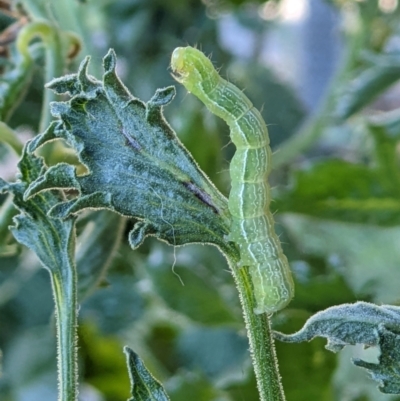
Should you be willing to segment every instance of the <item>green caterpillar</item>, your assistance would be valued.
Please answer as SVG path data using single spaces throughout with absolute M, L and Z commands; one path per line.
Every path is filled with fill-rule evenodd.
M 294 294 L 294 286 L 289 265 L 286 257 L 283 253 L 279 239 L 274 230 L 274 219 L 269 209 L 270 199 L 270 189 L 267 179 L 271 169 L 271 153 L 267 128 L 259 112 L 239 89 L 219 76 L 211 61 L 200 51 L 191 47 L 175 48 L 172 55 L 171 66 L 175 79 L 201 100 L 210 111 L 221 118 L 229 125 L 231 138 L 237 149 L 230 165 L 231 187 L 229 198 L 229 208 L 233 219 L 229 239 L 239 245 L 241 257 L 240 266 L 249 266 L 257 306 L 254 313 L 273 313 L 287 306 Z

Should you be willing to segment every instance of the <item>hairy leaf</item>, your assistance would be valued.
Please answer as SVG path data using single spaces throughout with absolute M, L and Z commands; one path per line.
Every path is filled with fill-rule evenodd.
M 326 348 L 334 352 L 341 350 L 346 345 L 362 344 L 366 347 L 379 346 L 381 351 L 378 364 L 370 363 L 357 359 L 353 361 L 356 365 L 367 369 L 375 380 L 379 382 L 381 391 L 385 393 L 400 394 L 400 307 L 386 305 L 380 306 L 363 302 L 358 302 L 354 304 L 346 304 L 329 308 L 312 316 L 306 323 L 300 331 L 291 335 L 276 332 L 274 337 L 285 342 L 297 342 L 308 341 L 316 337 L 324 337 L 328 339 Z
M 15 226 L 11 227 L 12 232 L 17 241 L 34 251 L 45 268 L 50 271 L 60 273 L 65 266 L 70 266 L 74 247 L 74 224 L 75 218 L 72 216 L 62 221 L 48 217 L 46 213 L 52 207 L 60 201 L 60 198 L 53 193 L 48 192 L 32 198 L 28 200 L 24 200 L 24 193 L 29 184 L 38 178 L 46 169 L 42 159 L 27 153 L 25 148 L 21 159 L 18 165 L 20 172 L 19 181 L 12 183 L 7 183 L 1 179 L 0 184 L 0 191 L 12 193 L 14 205 L 18 208 L 21 213 L 13 218 Z
M 400 394 L 400 334 L 387 329 L 381 325 L 378 327 L 379 345 L 381 353 L 379 357 L 379 364 L 371 363 L 358 359 L 354 359 L 353 363 L 357 366 L 367 369 L 375 380 L 379 382 L 381 392 L 391 394 Z
M 136 353 L 126 346 L 124 350 L 126 354 L 129 373 L 132 387 L 131 392 L 133 397 L 128 401 L 169 401 L 169 398 L 161 384 L 154 378 L 144 365 L 143 362 Z
M 87 74 L 89 57 L 82 63 L 78 73 L 54 80 L 48 86 L 58 93 L 69 93 L 72 97 L 71 101 L 53 103 L 51 107 L 53 115 L 61 120 L 52 124 L 49 129 L 33 141 L 29 149 L 33 151 L 46 142 L 62 137 L 78 151 L 80 159 L 90 172 L 78 177 L 73 166 L 62 163 L 52 167 L 29 187 L 26 196 L 31 196 L 43 190 L 58 188 L 74 188 L 80 192 L 80 197 L 55 205 L 50 212 L 51 216 L 64 218 L 87 208 L 106 208 L 138 220 L 129 235 L 130 244 L 134 248 L 140 245 L 147 235 L 156 236 L 172 245 L 180 245 L 193 242 L 206 242 L 225 247 L 224 235 L 228 233 L 230 218 L 226 200 L 200 170 L 163 117 L 162 108 L 172 100 L 175 92 L 173 87 L 158 90 L 149 102 L 145 103 L 131 95 L 115 74 L 116 56 L 111 50 L 104 59 L 105 74 L 102 83 Z
M 40 174 L 46 170 L 43 160 L 27 152 L 27 147 L 25 147 L 19 164 L 20 180 L 15 183 L 8 184 L 3 181 L 0 182 L 0 190 L 11 192 L 14 196 L 14 204 L 22 212 L 13 218 L 15 226 L 10 228 L 17 241 L 31 249 L 37 256 L 45 268 L 49 271 L 51 279 L 56 312 L 56 320 L 58 359 L 58 375 L 60 398 L 76 399 L 77 389 L 75 385 L 76 366 L 76 319 L 77 315 L 76 296 L 76 272 L 74 260 L 75 242 L 75 217 L 71 216 L 63 220 L 50 218 L 47 213 L 49 209 L 59 202 L 59 197 L 51 192 L 37 195 L 27 200 L 23 197 L 28 184 L 38 178 Z

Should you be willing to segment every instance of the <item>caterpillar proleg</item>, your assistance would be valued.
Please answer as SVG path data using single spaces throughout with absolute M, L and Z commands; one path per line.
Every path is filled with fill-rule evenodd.
M 200 51 L 191 47 L 176 48 L 172 55 L 171 66 L 175 79 L 186 87 L 186 89 L 200 99 L 211 112 L 224 120 L 230 128 L 231 141 L 236 145 L 236 152 L 230 164 L 231 188 L 229 199 L 229 207 L 232 217 L 232 224 L 229 239 L 238 244 L 241 257 L 240 266 L 248 266 L 252 280 L 256 302 L 255 313 L 273 313 L 285 307 L 294 295 L 294 286 L 288 261 L 282 250 L 279 239 L 275 232 L 273 217 L 269 209 L 270 199 L 270 189 L 267 179 L 271 169 L 271 152 L 267 127 L 259 112 L 241 90 L 219 76 L 211 61 Z

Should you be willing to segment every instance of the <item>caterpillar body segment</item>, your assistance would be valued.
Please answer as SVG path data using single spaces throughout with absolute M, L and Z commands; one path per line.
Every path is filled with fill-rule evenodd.
M 267 127 L 259 112 L 239 89 L 219 76 L 211 61 L 199 50 L 189 47 L 175 49 L 172 56 L 171 65 L 175 78 L 204 103 L 211 112 L 224 120 L 230 128 L 230 136 L 237 149 L 230 165 L 231 187 L 229 198 L 229 209 L 232 216 L 232 224 L 229 239 L 239 245 L 241 257 L 240 265 L 248 267 L 251 275 L 256 303 L 255 313 L 273 313 L 285 307 L 294 295 L 294 286 L 289 264 L 274 229 L 274 219 L 269 209 L 270 201 L 270 188 L 267 180 L 271 169 L 271 152 Z

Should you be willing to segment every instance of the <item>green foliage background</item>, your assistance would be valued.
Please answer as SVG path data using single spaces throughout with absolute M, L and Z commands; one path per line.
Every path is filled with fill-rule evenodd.
M 198 44 L 237 86 L 244 88 L 255 105 L 262 107 L 265 121 L 272 122 L 270 133 L 274 150 L 281 149 L 276 155 L 276 167 L 271 178 L 273 184 L 277 227 L 295 276 L 296 296 L 289 307 L 274 317 L 274 329 L 293 333 L 314 313 L 330 306 L 361 300 L 383 303 L 400 304 L 400 286 L 400 184 L 399 161 L 400 111 L 381 112 L 375 100 L 400 79 L 400 50 L 390 44 L 399 40 L 400 7 L 390 13 L 381 12 L 375 0 L 360 2 L 349 0 L 328 1 L 342 17 L 344 55 L 330 89 L 316 114 L 310 116 L 292 88 L 261 62 L 260 54 L 256 51 L 249 59 L 239 60 L 221 45 L 218 29 L 219 17 L 228 12 L 259 39 L 278 21 L 262 21 L 257 12 L 260 3 L 247 1 L 150 0 L 86 1 L 60 0 L 51 2 L 51 16 L 62 29 L 71 30 L 82 37 L 84 45 L 80 55 L 69 67 L 73 72 L 84 55 L 92 54 L 91 72 L 99 78 L 102 57 L 111 46 L 118 55 L 121 77 L 135 96 L 147 101 L 157 88 L 175 84 L 168 70 L 170 54 L 177 45 Z M 115 401 L 129 398 L 129 384 L 122 347 L 126 344 L 141 356 L 149 369 L 164 385 L 172 400 L 200 400 L 253 401 L 258 400 L 237 293 L 223 257 L 212 246 L 192 245 L 175 249 L 150 238 L 135 252 L 128 246 L 127 235 L 133 224 L 104 210 L 81 215 L 78 224 L 77 258 L 81 298 L 79 338 L 81 394 L 93 394 L 96 400 Z M 0 215 L 0 348 L 2 352 L 2 374 L 0 378 L 0 399 L 6 401 L 56 400 L 56 372 L 53 303 L 48 275 L 32 252 L 17 245 L 3 226 L 8 221 L 6 196 L 2 196 Z M 351 365 L 349 355 L 364 355 L 362 350 L 355 348 L 333 354 L 325 350 L 323 339 L 308 343 L 294 344 L 277 343 L 277 349 L 283 382 L 288 401 L 318 400 L 325 401 L 396 400 L 400 397 L 380 394 L 364 371 Z M 204 171 L 224 194 L 229 192 L 228 161 L 233 153 L 226 126 L 205 111 L 198 101 L 178 87 L 178 96 L 165 112 L 168 120 Z M 38 57 L 33 71 L 34 77 L 25 98 L 8 123 L 14 129 L 28 131 L 31 136 L 38 132 L 43 86 L 43 57 Z M 0 145 L 2 177 L 10 178 L 17 162 L 9 146 Z M 48 1 L 21 1 L 28 15 L 49 17 Z M 66 148 L 60 146 L 44 153 L 49 164 L 71 157 Z M 13 20 L 3 16 L 0 22 L 5 29 Z M 373 351 L 365 357 L 377 358 Z M 348 17 L 355 19 L 348 27 Z

